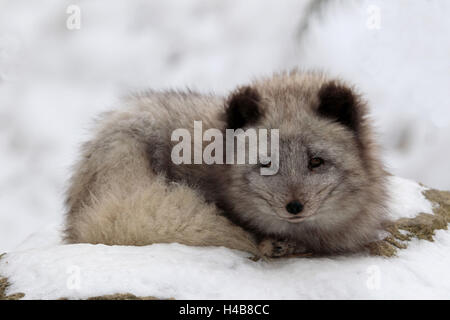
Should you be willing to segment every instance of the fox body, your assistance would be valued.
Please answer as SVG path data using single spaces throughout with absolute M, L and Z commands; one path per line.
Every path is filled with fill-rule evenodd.
M 387 194 L 385 186 L 386 174 L 378 157 L 378 152 L 374 143 L 365 103 L 354 89 L 338 79 L 331 79 L 322 73 L 293 71 L 257 80 L 248 85 L 237 88 L 227 97 L 200 94 L 193 92 L 147 92 L 129 97 L 124 103 L 124 108 L 106 113 L 98 120 L 93 139 L 84 144 L 81 158 L 75 167 L 67 195 L 67 212 L 66 240 L 71 243 L 82 242 L 133 245 L 143 245 L 158 242 L 176 242 L 195 245 L 222 245 L 272 256 L 301 252 L 334 253 L 359 250 L 376 237 L 384 217 Z M 271 164 L 175 164 L 171 159 L 171 152 L 176 142 L 172 141 L 171 134 L 175 129 L 184 128 L 193 133 L 194 121 L 202 121 L 203 129 L 216 128 L 223 132 L 227 129 L 279 129 L 278 172 L 272 175 L 260 175 L 260 168 Z

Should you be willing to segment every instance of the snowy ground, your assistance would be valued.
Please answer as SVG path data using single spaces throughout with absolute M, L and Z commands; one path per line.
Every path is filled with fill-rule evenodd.
M 298 66 L 306 68 L 323 68 L 358 85 L 369 100 L 388 168 L 395 174 L 419 181 L 436 188 L 450 189 L 450 172 L 448 162 L 450 155 L 450 108 L 448 96 L 450 65 L 450 2 L 437 0 L 397 1 L 366 0 L 362 1 L 314 1 L 322 5 L 310 6 L 310 0 L 273 0 L 227 1 L 195 0 L 186 1 L 106 0 L 44 0 L 38 1 L 0 0 L 0 252 L 18 250 L 27 238 L 44 245 L 50 237 L 57 238 L 63 215 L 63 192 L 79 143 L 87 138 L 87 130 L 94 116 L 114 104 L 117 98 L 130 90 L 146 88 L 191 87 L 198 90 L 224 93 L 255 76 L 269 74 L 273 71 Z M 66 29 L 68 4 L 78 5 L 81 10 L 81 28 L 77 30 Z M 135 250 L 157 250 L 149 247 Z M 445 231 L 440 237 L 446 241 Z M 417 244 L 418 248 L 429 244 Z
M 269 262 L 250 260 L 248 254 L 221 247 L 190 247 L 177 244 L 159 244 L 143 247 L 128 247 L 81 244 L 77 245 L 57 245 L 56 238 L 32 239 L 22 246 L 22 250 L 7 254 L 0 262 L 0 273 L 8 278 L 12 285 L 9 289 L 10 294 L 18 292 L 25 293 L 25 299 L 53 299 L 65 297 L 74 299 L 120 293 L 130 293 L 140 296 L 153 296 L 161 298 L 192 299 L 416 299 L 448 299 L 450 295 L 449 253 L 450 235 L 449 231 L 438 231 L 434 242 L 415 240 L 409 243 L 408 249 L 400 250 L 397 257 L 391 258 L 374 257 L 363 254 L 347 256 L 316 258 L 299 258 L 281 259 Z M 423 188 L 413 181 L 393 177 L 389 187 L 397 197 L 391 204 L 392 218 L 412 217 L 421 212 L 432 213 L 432 206 L 422 195 Z
M 161 298 L 194 299 L 448 299 L 450 295 L 450 277 L 448 273 L 450 237 L 449 231 L 438 231 L 435 243 L 415 240 L 408 249 L 401 251 L 398 257 L 392 259 L 364 256 L 342 257 L 337 258 L 291 259 L 268 262 L 254 262 L 244 253 L 220 247 L 211 248 L 189 247 L 177 244 L 160 244 L 144 247 L 111 247 L 100 245 L 76 245 L 52 247 L 14 253 L 5 258 L 8 264 L 0 264 L 2 272 L 8 274 L 13 286 L 9 289 L 9 293 L 22 292 L 26 294 L 25 299 L 54 299 L 62 297 L 81 298 L 126 292 L 141 296 L 155 296 Z

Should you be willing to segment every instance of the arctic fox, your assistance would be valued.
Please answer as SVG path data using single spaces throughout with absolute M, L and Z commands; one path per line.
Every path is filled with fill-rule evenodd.
M 219 239 L 226 236 L 225 223 L 236 231 L 228 246 L 239 248 L 239 242 L 250 237 L 257 240 L 261 254 L 273 257 L 305 252 L 322 253 L 334 253 L 356 251 L 375 238 L 384 218 L 387 195 L 385 186 L 386 174 L 380 161 L 368 119 L 366 104 L 354 89 L 338 79 L 332 79 L 322 73 L 293 70 L 256 80 L 231 92 L 228 97 L 176 91 L 157 92 L 151 91 L 131 96 L 124 102 L 125 108 L 105 113 L 98 123 L 94 138 L 83 146 L 81 159 L 76 165 L 67 195 L 67 208 L 66 240 L 71 243 L 81 242 L 132 245 L 144 245 L 157 242 L 176 242 L 195 245 L 225 245 Z M 171 151 L 176 142 L 172 141 L 171 134 L 175 129 L 184 128 L 193 133 L 194 121 L 202 121 L 203 129 L 216 128 L 223 132 L 227 129 L 279 129 L 279 168 L 275 175 L 260 175 L 260 169 L 271 163 L 243 164 L 175 164 L 171 158 Z

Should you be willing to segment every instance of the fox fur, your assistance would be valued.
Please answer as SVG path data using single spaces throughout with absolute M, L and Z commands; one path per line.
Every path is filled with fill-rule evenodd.
M 80 159 L 74 168 L 66 199 L 67 208 L 65 238 L 68 243 L 100 243 L 112 245 L 141 245 L 175 242 L 189 245 L 210 246 L 225 246 L 259 255 L 278 256 L 301 252 L 335 253 L 361 250 L 369 241 L 374 240 L 384 218 L 387 195 L 385 186 L 386 174 L 380 161 L 367 114 L 367 106 L 355 89 L 338 79 L 331 79 L 323 73 L 294 70 L 255 80 L 251 84 L 237 88 L 227 97 L 175 91 L 158 92 L 150 91 L 133 95 L 125 100 L 123 108 L 102 114 L 95 128 L 94 138 L 83 145 Z M 194 120 L 202 120 L 204 129 L 217 128 L 223 131 L 227 128 L 278 128 L 280 133 L 280 169 L 275 176 L 262 176 L 257 172 L 258 165 L 174 165 L 169 157 L 174 143 L 170 139 L 172 131 L 179 128 L 186 128 L 192 132 Z M 287 205 L 294 200 L 301 204 L 302 211 L 296 216 L 286 211 Z M 313 158 L 321 164 L 317 167 L 310 167 Z

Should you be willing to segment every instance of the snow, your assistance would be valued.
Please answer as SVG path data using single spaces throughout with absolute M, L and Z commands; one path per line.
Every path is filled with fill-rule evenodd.
M 22 243 L 19 250 L 9 253 L 0 260 L 0 275 L 8 277 L 11 286 L 8 293 L 23 292 L 26 299 L 55 299 L 63 297 L 77 299 L 119 293 L 130 293 L 140 296 L 153 296 L 161 298 L 192 299 L 412 299 L 447 299 L 450 295 L 450 276 L 447 269 L 450 264 L 450 231 L 438 230 L 434 242 L 413 240 L 406 250 L 399 250 L 397 257 L 391 258 L 375 257 L 364 254 L 314 258 L 294 258 L 255 262 L 249 259 L 249 254 L 222 247 L 191 247 L 178 244 L 156 244 L 143 247 L 110 246 L 85 244 L 61 245 L 57 228 L 52 228 L 44 232 L 38 233 Z M 421 212 L 431 213 L 431 205 L 422 195 L 424 188 L 412 181 L 395 177 L 390 177 L 390 190 L 396 197 L 396 201 L 391 203 L 392 217 L 412 217 Z
M 449 231 L 437 231 L 436 242 L 413 241 L 407 250 L 400 250 L 398 257 L 390 259 L 360 255 L 329 258 L 295 258 L 266 262 L 262 261 L 254 262 L 244 253 L 220 247 L 190 247 L 177 244 L 159 244 L 143 247 L 126 247 L 83 244 L 51 247 L 10 253 L 0 263 L 0 272 L 8 277 L 12 285 L 7 292 L 22 292 L 26 294 L 25 299 L 54 299 L 62 297 L 77 299 L 101 295 L 127 292 L 140 296 L 155 296 L 161 298 L 192 299 L 419 299 L 448 299 L 450 295 L 449 255 L 450 235 Z
M 450 83 L 450 20 L 448 16 L 450 12 L 450 2 L 437 0 L 399 1 L 376 0 L 336 1 L 328 0 L 308 20 L 309 22 L 299 42 L 298 63 L 304 67 L 325 69 L 333 74 L 337 74 L 357 85 L 369 102 L 372 112 L 372 117 L 377 125 L 379 134 L 379 140 L 385 151 L 385 157 L 389 170 L 396 175 L 418 181 L 435 188 L 450 189 L 449 151 L 450 139 L 449 93 Z
M 389 197 L 390 197 L 388 209 L 389 216 L 394 220 L 404 217 L 405 218 L 413 218 L 420 213 L 426 213 L 433 214 L 433 205 L 425 197 L 423 193 L 427 188 L 413 181 L 395 176 L 391 176 L 388 180 Z

